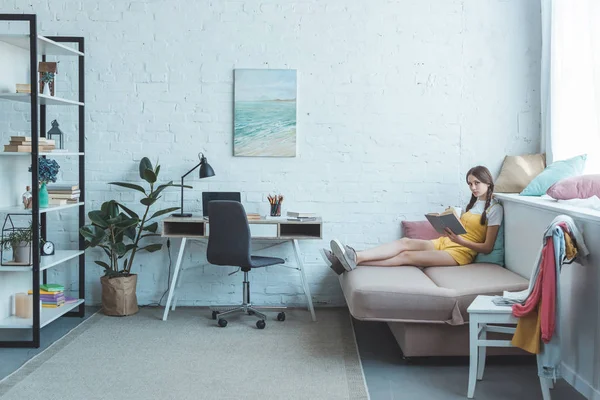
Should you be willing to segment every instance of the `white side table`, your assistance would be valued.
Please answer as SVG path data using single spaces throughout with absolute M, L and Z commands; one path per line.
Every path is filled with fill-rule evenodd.
M 514 335 L 516 328 L 501 326 L 494 326 L 497 324 L 513 324 L 516 326 L 518 319 L 512 315 L 512 310 L 510 306 L 497 306 L 492 302 L 493 296 L 487 296 L 479 295 L 468 308 L 469 318 L 470 346 L 470 363 L 468 389 L 468 398 L 473 398 L 477 379 L 482 381 L 485 365 L 486 351 L 486 347 L 512 347 L 511 340 L 487 340 L 487 332 L 494 332 Z M 540 377 L 543 400 L 551 400 L 550 396 L 551 380 Z

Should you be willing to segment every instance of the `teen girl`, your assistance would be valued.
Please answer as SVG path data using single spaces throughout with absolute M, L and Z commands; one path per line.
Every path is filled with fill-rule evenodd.
M 439 266 L 453 266 L 470 264 L 478 253 L 489 254 L 493 249 L 494 245 L 503 216 L 503 208 L 492 196 L 494 188 L 493 178 L 489 170 L 481 165 L 470 169 L 466 175 L 466 180 L 472 193 L 470 201 L 460 219 L 467 232 L 462 235 L 455 235 L 450 229 L 446 229 L 446 235 L 434 240 L 425 240 L 404 238 L 367 250 L 358 252 L 349 246 L 343 245 L 337 238 L 331 241 L 331 251 L 322 248 L 322 255 L 328 265 L 338 274 L 354 269 L 358 265 L 381 266 L 395 267 L 400 266 L 416 266 L 420 267 Z

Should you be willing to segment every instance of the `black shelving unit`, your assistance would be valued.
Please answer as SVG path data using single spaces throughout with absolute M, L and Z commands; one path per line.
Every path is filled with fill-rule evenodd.
M 84 37 L 57 36 L 43 37 L 38 35 L 36 14 L 0 14 L 0 21 L 11 21 L 28 23 L 29 27 L 28 43 L 24 35 L 4 35 L 0 40 L 29 50 L 31 95 L 12 94 L 0 95 L 0 99 L 6 99 L 16 101 L 30 102 L 32 147 L 31 155 L 33 208 L 31 212 L 33 234 L 31 271 L 33 296 L 33 313 L 32 324 L 24 323 L 22 328 L 18 326 L 22 321 L 12 322 L 11 317 L 7 323 L 0 320 L 0 329 L 32 329 L 31 340 L 0 341 L 0 347 L 26 347 L 39 348 L 41 328 L 61 316 L 83 318 L 85 311 L 85 268 L 84 239 L 79 235 L 78 251 L 64 251 L 48 261 L 39 255 L 41 239 L 46 239 L 47 227 L 47 213 L 67 208 L 78 207 L 78 227 L 83 226 L 85 222 L 85 93 L 84 66 Z M 79 203 L 71 205 L 46 208 L 40 211 L 39 202 L 38 181 L 39 157 L 53 154 L 39 152 L 39 137 L 46 137 L 47 104 L 54 104 L 78 107 L 79 140 L 77 157 L 78 161 L 80 198 Z M 65 54 L 78 57 L 78 102 L 38 94 L 37 82 L 38 56 L 41 52 L 42 61 L 46 61 L 46 54 Z M 79 273 L 78 301 L 75 306 L 65 305 L 51 311 L 41 311 L 39 306 L 40 302 L 40 284 L 47 281 L 47 269 L 72 259 L 77 256 Z M 61 43 L 77 44 L 76 50 L 63 45 Z M 0 209 L 0 213 L 8 213 L 9 211 Z M 47 318 L 42 319 L 44 312 L 47 312 Z

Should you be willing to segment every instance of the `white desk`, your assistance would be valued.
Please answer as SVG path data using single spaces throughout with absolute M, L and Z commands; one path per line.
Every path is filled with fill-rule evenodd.
M 299 271 L 304 292 L 307 298 L 308 309 L 311 314 L 312 320 L 316 321 L 311 295 L 300 253 L 299 240 L 322 239 L 322 220 L 319 218 L 313 221 L 289 221 L 285 217 L 281 218 L 272 218 L 249 221 L 252 238 L 256 240 L 269 240 L 292 243 L 296 260 L 295 268 Z M 167 320 L 169 309 L 175 310 L 177 300 L 173 301 L 175 291 L 179 284 L 179 279 L 182 260 L 187 240 L 199 240 L 208 238 L 209 222 L 201 217 L 180 218 L 171 216 L 163 220 L 162 237 L 182 239 L 167 299 L 163 316 L 163 321 Z

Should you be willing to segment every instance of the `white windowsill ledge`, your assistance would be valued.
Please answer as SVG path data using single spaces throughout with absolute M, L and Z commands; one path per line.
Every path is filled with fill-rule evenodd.
M 572 206 L 548 197 L 520 196 L 517 194 L 494 194 L 494 197 L 503 202 L 512 202 L 521 204 L 538 209 L 543 209 L 567 215 L 573 218 L 583 219 L 600 224 L 600 211 L 589 208 Z

